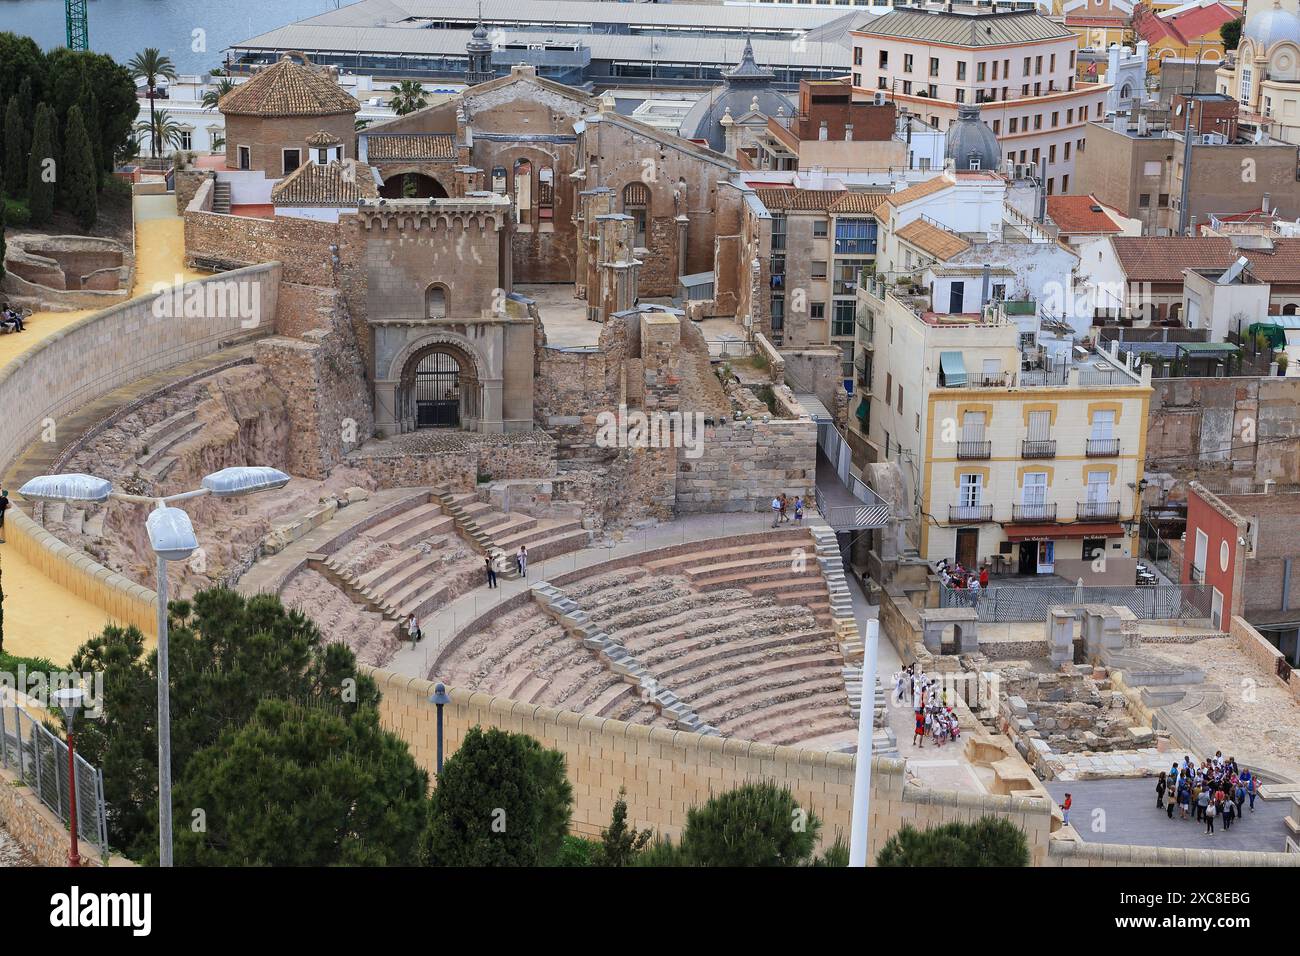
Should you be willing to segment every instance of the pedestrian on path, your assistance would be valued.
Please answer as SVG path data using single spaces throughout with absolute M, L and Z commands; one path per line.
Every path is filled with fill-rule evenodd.
M 1208 803 L 1205 808 L 1204 817 L 1206 824 L 1206 833 L 1212 836 L 1214 832 L 1215 806 L 1213 803 Z
M 417 619 L 413 613 L 408 617 L 407 628 L 412 644 L 412 650 L 422 639 L 422 633 Z
M 526 578 L 527 574 L 527 565 L 528 557 L 526 547 L 521 544 L 516 559 L 518 569 L 521 576 Z
M 1164 799 L 1167 786 L 1166 778 L 1166 774 L 1163 770 L 1159 775 L 1156 785 L 1156 809 L 1164 809 Z
M 775 528 L 779 525 L 781 517 L 782 503 L 780 497 L 773 497 L 771 504 L 771 509 L 773 517 L 773 522 L 772 527 Z
M 4 543 L 4 522 L 5 514 L 11 503 L 9 499 L 7 490 L 0 490 L 0 543 Z
M 915 727 L 913 744 L 919 748 L 923 747 L 923 743 L 926 731 L 926 719 L 924 709 L 917 709 L 915 713 Z
M 1072 804 L 1072 796 L 1070 793 L 1066 793 L 1062 804 L 1063 818 L 1063 825 L 1068 826 L 1069 824 L 1069 815 Z
M 794 505 L 795 517 L 795 522 L 800 524 L 803 520 L 805 504 L 801 497 L 796 497 Z
M 491 589 L 498 587 L 497 582 L 497 574 L 494 566 L 492 557 L 488 556 L 485 560 L 487 583 L 488 588 Z

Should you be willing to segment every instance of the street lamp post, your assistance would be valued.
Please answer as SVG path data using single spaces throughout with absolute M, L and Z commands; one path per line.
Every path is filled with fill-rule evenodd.
M 850 856 L 849 866 L 854 867 L 867 867 L 872 745 L 879 621 L 873 618 L 867 622 L 858 735 L 851 821 Z
M 205 476 L 198 489 L 166 496 L 144 496 L 114 492 L 109 481 L 91 475 L 73 474 L 41 476 L 31 479 L 19 489 L 19 494 L 28 499 L 43 501 L 104 504 L 110 499 L 136 504 L 152 504 L 154 508 L 145 523 L 151 546 L 157 556 L 157 626 L 158 630 L 157 669 L 158 742 L 159 754 L 159 833 L 160 867 L 171 867 L 173 856 L 172 822 L 168 631 L 166 561 L 186 560 L 199 546 L 191 522 L 185 510 L 169 506 L 174 502 L 207 496 L 232 497 L 284 487 L 291 478 L 283 472 L 269 467 L 229 467 Z
M 68 866 L 73 867 L 80 867 L 76 786 L 74 724 L 75 717 L 84 699 L 84 693 L 80 688 L 72 687 L 59 689 L 53 695 L 56 702 L 63 711 L 66 719 L 66 732 L 68 756 L 69 806 L 70 843 L 68 855 Z
M 443 707 L 451 702 L 451 698 L 443 684 L 438 682 L 435 687 L 434 694 L 428 699 L 436 706 L 436 731 L 437 735 L 436 768 L 437 773 L 440 777 L 443 767 L 444 740 L 443 729 Z

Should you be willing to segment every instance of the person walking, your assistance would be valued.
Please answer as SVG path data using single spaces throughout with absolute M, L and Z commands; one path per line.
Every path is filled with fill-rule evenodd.
M 771 504 L 771 509 L 773 517 L 773 522 L 772 527 L 776 528 L 780 522 L 782 505 L 780 497 L 773 497 Z
M 527 567 L 528 557 L 525 545 L 521 545 L 516 558 L 517 567 L 521 576 L 526 578 L 527 574 Z
M 795 523 L 802 523 L 804 515 L 804 509 L 805 505 L 803 499 L 800 497 L 796 497 L 794 505 L 795 517 Z
M 987 589 L 989 582 L 990 573 L 988 564 L 986 563 L 981 566 L 978 579 L 981 589 Z
M 1229 831 L 1235 815 L 1235 808 L 1232 800 L 1228 799 L 1223 802 L 1221 808 L 1223 823 L 1223 829 L 1225 833 Z
M 1156 792 L 1156 809 L 1164 809 L 1164 799 L 1167 787 L 1166 773 L 1163 770 L 1159 775 L 1155 788 Z
M 408 617 L 407 626 L 408 633 L 411 639 L 412 649 L 422 640 L 422 633 L 417 619 L 413 613 Z
M 1063 813 L 1063 826 L 1069 826 L 1069 815 L 1072 804 L 1072 795 L 1069 793 L 1065 793 L 1064 800 L 1061 805 Z
M 1245 785 L 1249 804 L 1249 809 L 1253 813 L 1255 809 L 1255 801 L 1257 793 L 1256 777 L 1247 769 L 1242 772 L 1242 779 Z
M 915 713 L 914 745 L 919 748 L 923 746 L 926 729 L 926 719 L 924 709 L 917 709 Z
M 497 580 L 497 573 L 493 563 L 493 560 L 490 556 L 485 558 L 485 565 L 487 581 L 487 588 L 492 589 L 498 587 Z
M 1205 808 L 1204 817 L 1206 824 L 1206 833 L 1213 836 L 1214 830 L 1214 820 L 1216 811 L 1215 806 L 1212 802 L 1208 802 Z
M 4 522 L 5 514 L 11 503 L 9 499 L 7 490 L 0 490 L 0 543 L 4 543 Z
M 782 493 L 779 497 L 780 506 L 779 511 L 779 523 L 786 523 L 790 521 L 788 513 L 789 501 L 785 493 Z

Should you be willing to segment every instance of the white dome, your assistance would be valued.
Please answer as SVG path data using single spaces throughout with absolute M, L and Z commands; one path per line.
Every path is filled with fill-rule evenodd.
M 1266 51 L 1278 42 L 1289 40 L 1300 44 L 1300 16 L 1288 10 L 1283 9 L 1276 3 L 1270 8 L 1262 9 L 1259 13 L 1252 12 L 1248 15 L 1243 30 L 1243 35 L 1251 39 Z

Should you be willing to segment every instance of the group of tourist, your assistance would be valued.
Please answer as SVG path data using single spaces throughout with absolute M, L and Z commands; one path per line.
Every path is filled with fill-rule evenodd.
M 799 523 L 803 522 L 805 503 L 801 496 L 796 496 L 792 499 L 783 492 L 772 499 L 771 506 L 773 517 L 773 527 L 791 521 L 790 512 L 793 511 L 794 521 Z
M 914 745 L 921 748 L 926 737 L 931 737 L 937 747 L 951 741 L 956 741 L 960 735 L 959 722 L 955 710 L 953 693 L 920 671 L 914 662 L 894 675 L 894 700 L 899 703 L 910 695 L 915 718 Z
M 5 307 L 2 313 L 0 311 L 0 328 L 5 332 L 20 332 L 25 331 L 25 324 L 22 314 L 16 310 L 10 307 Z
M 946 587 L 957 589 L 969 589 L 973 592 L 988 588 L 990 571 L 988 564 L 982 564 L 976 572 L 968 571 L 958 561 L 951 564 L 945 558 L 940 560 L 936 568 L 936 572 Z
M 1259 786 L 1256 776 L 1248 769 L 1240 767 L 1234 757 L 1225 758 L 1219 750 L 1215 755 L 1196 764 L 1186 755 L 1181 765 L 1174 761 L 1170 770 L 1161 772 L 1156 783 L 1157 809 L 1165 809 L 1168 820 L 1173 818 L 1176 809 L 1179 813 L 1179 819 L 1205 823 L 1205 832 L 1208 836 L 1215 832 L 1215 820 L 1221 821 L 1223 831 L 1229 830 L 1233 822 L 1242 819 L 1247 803 L 1252 814 Z

